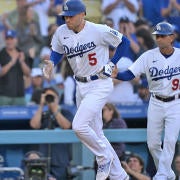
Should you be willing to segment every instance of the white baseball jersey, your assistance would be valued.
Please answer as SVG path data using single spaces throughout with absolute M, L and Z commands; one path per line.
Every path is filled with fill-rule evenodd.
M 180 53 L 180 49 L 176 48 L 174 48 L 174 53 L 170 56 L 167 58 L 164 57 L 159 50 L 159 48 L 155 48 L 144 53 L 129 67 L 129 70 L 136 76 L 141 75 L 139 74 L 145 73 L 147 77 L 150 92 L 154 93 L 157 95 L 168 96 L 172 96 L 180 93 L 180 59 L 179 61 Z
M 114 45 L 112 46 L 116 47 L 121 43 L 122 39 L 122 34 L 117 31 L 112 29 L 109 27 L 105 25 L 95 24 L 91 22 L 87 21 L 86 22 L 84 28 L 80 32 L 76 34 L 71 30 L 69 30 L 66 24 L 63 25 L 58 28 L 53 36 L 51 46 L 52 44 L 52 50 L 57 52 L 61 54 L 66 54 L 67 57 L 70 64 L 75 75 L 85 77 L 96 73 L 108 62 L 109 58 L 109 45 Z

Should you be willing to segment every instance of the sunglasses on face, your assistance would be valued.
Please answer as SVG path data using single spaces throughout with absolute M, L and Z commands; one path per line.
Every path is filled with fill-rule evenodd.
M 164 38 L 170 35 L 164 35 L 156 34 L 156 38 Z

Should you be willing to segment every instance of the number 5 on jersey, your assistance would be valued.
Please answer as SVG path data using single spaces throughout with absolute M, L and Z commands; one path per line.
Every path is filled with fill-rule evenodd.
M 89 65 L 94 66 L 97 64 L 97 58 L 95 57 L 96 55 L 96 53 L 91 53 L 93 54 L 88 54 Z

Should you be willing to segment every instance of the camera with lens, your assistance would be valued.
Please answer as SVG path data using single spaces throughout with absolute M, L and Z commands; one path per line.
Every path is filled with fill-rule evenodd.
M 47 171 L 48 163 L 48 159 L 46 158 L 42 158 L 38 159 L 24 159 L 25 167 L 25 180 L 47 180 L 48 170 Z
M 49 94 L 45 96 L 45 99 L 46 103 L 50 103 L 54 102 L 55 98 L 53 95 Z

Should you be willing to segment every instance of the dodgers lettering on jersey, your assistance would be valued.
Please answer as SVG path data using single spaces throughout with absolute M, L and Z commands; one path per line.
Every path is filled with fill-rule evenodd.
M 96 46 L 94 42 L 90 42 L 86 44 L 79 44 L 78 42 L 77 46 L 73 47 L 70 47 L 70 49 L 67 45 L 63 45 L 63 50 L 64 48 L 65 53 L 69 59 L 70 58 L 77 56 L 83 57 L 83 54 L 88 52 L 91 51 L 96 48 Z
M 161 79 L 166 78 L 169 80 L 171 80 L 173 76 L 176 76 L 180 74 L 180 67 L 172 67 L 171 69 L 169 65 L 166 69 L 159 69 L 156 67 L 151 67 L 149 70 L 150 76 L 152 79 L 152 81 L 156 81 Z
M 135 76 L 139 76 L 140 74 L 145 73 L 148 81 L 149 87 L 150 92 L 165 96 L 172 96 L 176 94 L 180 93 L 180 59 L 179 61 L 180 55 L 180 49 L 175 48 L 174 52 L 170 57 L 166 58 L 160 53 L 159 48 L 155 48 L 144 53 L 136 60 L 134 64 L 129 67 L 129 68 Z
M 109 27 L 105 25 L 97 24 L 91 23 L 93 22 L 86 21 L 84 28 L 80 32 L 76 34 L 71 30 L 69 30 L 66 24 L 59 27 L 56 31 L 52 39 L 51 45 L 53 50 L 61 54 L 66 54 L 67 57 L 73 71 L 75 75 L 81 76 L 85 77 L 96 73 L 108 62 L 109 58 L 109 45 L 114 45 L 112 46 L 116 47 L 121 43 L 122 39 L 122 34 L 117 31 L 112 29 Z

